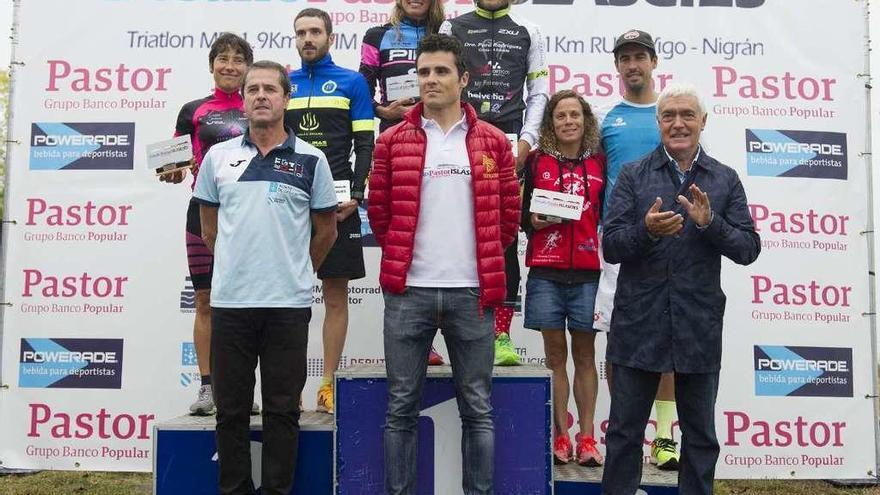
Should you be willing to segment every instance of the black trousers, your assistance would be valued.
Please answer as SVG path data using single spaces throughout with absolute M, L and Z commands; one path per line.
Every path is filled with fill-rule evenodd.
M 224 494 L 255 494 L 255 489 L 251 476 L 249 425 L 255 382 L 254 372 L 259 358 L 262 390 L 263 423 L 262 440 L 262 494 L 288 495 L 292 486 L 297 457 L 299 430 L 299 400 L 306 378 L 308 327 L 311 316 L 311 308 L 212 308 L 211 368 L 214 398 L 217 409 L 216 439 L 219 461 L 219 493 Z
M 602 484 L 602 495 L 632 495 L 640 485 L 643 454 L 643 442 L 645 430 L 656 394 L 661 374 L 620 365 L 612 363 L 613 377 L 608 430 L 606 435 L 607 449 Z M 675 396 L 682 441 L 678 486 L 680 495 L 712 495 L 715 467 L 720 451 L 715 429 L 715 404 L 719 381 L 719 373 L 683 373 L 675 372 Z

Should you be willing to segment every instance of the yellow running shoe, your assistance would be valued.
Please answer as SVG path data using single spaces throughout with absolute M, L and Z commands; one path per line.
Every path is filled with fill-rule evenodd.
M 325 412 L 329 414 L 334 414 L 334 393 L 332 384 L 326 384 L 319 388 L 317 396 L 317 405 L 316 410 L 319 412 Z
M 679 462 L 679 454 L 677 450 L 677 443 L 671 439 L 657 438 L 651 444 L 651 460 L 652 464 L 656 464 L 658 469 L 665 470 L 678 470 Z
M 495 355 L 494 366 L 516 366 L 521 364 L 520 358 L 515 350 L 508 334 L 504 333 L 500 333 L 495 339 L 494 348 Z

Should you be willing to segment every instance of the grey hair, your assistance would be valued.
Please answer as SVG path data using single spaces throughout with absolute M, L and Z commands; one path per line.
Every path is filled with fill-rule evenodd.
M 673 82 L 665 87 L 659 95 L 657 103 L 657 113 L 659 117 L 661 103 L 666 99 L 677 97 L 692 97 L 696 99 L 701 115 L 705 115 L 707 113 L 705 105 L 697 89 L 693 84 L 685 82 Z

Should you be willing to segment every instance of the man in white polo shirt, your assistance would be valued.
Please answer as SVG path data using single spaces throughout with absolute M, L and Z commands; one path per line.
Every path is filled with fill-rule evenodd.
M 323 153 L 300 139 L 282 125 L 291 87 L 284 67 L 274 62 L 263 61 L 254 63 L 246 73 L 242 89 L 249 128 L 244 135 L 213 146 L 202 163 L 193 198 L 199 202 L 203 237 L 215 256 L 211 301 L 213 334 L 211 345 L 213 390 L 217 411 L 216 437 L 219 460 L 219 493 L 224 494 L 253 494 L 249 434 L 249 418 L 255 382 L 254 372 L 259 358 L 262 388 L 263 412 L 262 494 L 283 495 L 290 493 L 296 463 L 299 428 L 299 398 L 305 382 L 308 329 L 311 312 L 314 267 L 320 266 L 336 237 L 336 198 L 329 166 Z
M 462 423 L 463 491 L 465 495 L 493 494 L 494 436 L 490 398 L 494 350 L 494 310 L 503 303 L 505 294 L 504 249 L 515 240 L 520 210 L 519 191 L 511 148 L 503 132 L 478 119 L 472 106 L 461 102 L 461 92 L 468 82 L 460 41 L 445 35 L 427 35 L 418 46 L 416 67 L 422 101 L 404 116 L 404 121 L 382 134 L 377 142 L 369 189 L 368 214 L 376 239 L 382 250 L 380 281 L 385 296 L 384 341 L 389 400 L 384 436 L 385 492 L 394 495 L 417 493 L 417 423 L 430 346 L 438 328 L 442 329 L 450 357 Z

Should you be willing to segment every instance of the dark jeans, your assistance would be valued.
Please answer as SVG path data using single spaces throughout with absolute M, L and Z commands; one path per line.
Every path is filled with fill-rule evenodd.
M 233 309 L 212 307 L 211 367 L 214 398 L 217 409 L 216 439 L 219 461 L 219 493 L 224 494 L 254 494 L 255 489 L 251 476 L 249 421 L 255 383 L 254 371 L 259 358 L 261 378 L 263 411 L 262 450 L 262 494 L 288 495 L 292 487 L 297 455 L 299 431 L 299 400 L 306 378 L 308 327 L 311 316 L 311 308 L 251 308 Z
M 612 363 L 611 403 L 608 430 L 606 435 L 607 451 L 602 487 L 604 495 L 632 495 L 637 490 L 641 477 L 644 433 L 655 397 L 661 374 L 628 367 Z M 688 374 L 675 372 L 675 395 L 680 427 L 682 432 L 682 443 L 678 483 L 680 495 L 712 495 L 715 466 L 720 450 L 716 436 L 714 416 L 719 377 L 719 373 Z
M 489 495 L 493 494 L 494 446 L 494 426 L 492 421 L 491 382 L 494 359 L 494 311 L 488 308 L 480 315 L 478 304 L 478 288 L 430 288 L 408 287 L 403 294 L 384 293 L 384 342 L 389 400 L 384 435 L 385 492 L 390 495 L 415 495 L 417 483 L 417 429 L 422 391 L 426 376 L 427 359 L 431 344 L 438 328 L 442 329 L 453 371 L 453 379 L 462 426 L 462 485 L 464 495 Z

